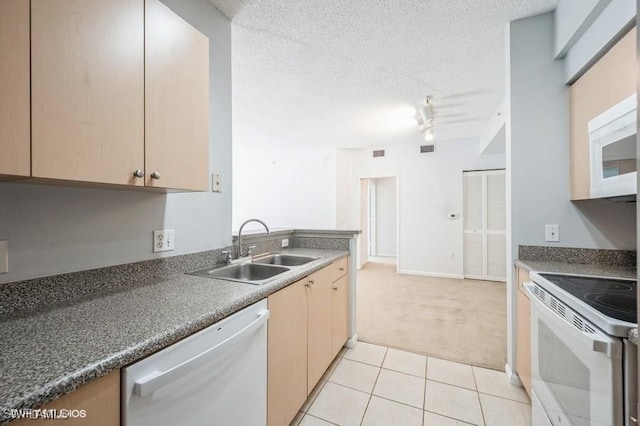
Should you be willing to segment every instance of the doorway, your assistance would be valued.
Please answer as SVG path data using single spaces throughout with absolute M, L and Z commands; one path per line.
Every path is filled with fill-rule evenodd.
M 362 178 L 360 188 L 361 200 L 361 209 L 360 220 L 363 233 L 360 239 L 359 262 L 360 267 L 369 262 L 398 265 L 398 232 L 399 226 L 398 203 L 398 180 L 396 176 L 385 177 Z

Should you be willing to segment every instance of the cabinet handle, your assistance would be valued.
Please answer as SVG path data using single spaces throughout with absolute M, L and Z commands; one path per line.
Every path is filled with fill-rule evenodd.
M 309 284 L 312 285 L 314 284 L 314 280 L 309 280 Z
M 341 266 L 339 269 L 340 272 L 343 272 L 344 270 L 343 266 L 342 268 Z
M 156 179 L 156 180 L 160 179 L 161 175 L 160 176 L 159 172 L 155 171 L 153 172 L 152 172 L 150 176 L 152 179 Z
M 310 284 L 309 283 L 305 283 L 305 287 L 309 288 L 310 286 Z
M 333 287 L 333 290 L 337 291 L 339 289 L 337 287 Z
M 137 169 L 133 172 L 133 176 L 137 178 L 141 178 L 144 177 L 144 173 L 141 169 Z

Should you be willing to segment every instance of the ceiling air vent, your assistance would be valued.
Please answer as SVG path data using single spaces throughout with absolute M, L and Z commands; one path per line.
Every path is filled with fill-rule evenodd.
M 384 157 L 385 155 L 385 150 L 374 150 L 373 153 L 373 157 L 375 158 L 380 157 Z
M 435 152 L 435 144 L 427 144 L 429 145 L 424 145 L 420 146 L 420 153 L 431 153 Z

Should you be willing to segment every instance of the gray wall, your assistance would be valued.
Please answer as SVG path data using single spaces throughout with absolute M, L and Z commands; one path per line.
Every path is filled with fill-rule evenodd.
M 0 283 L 55 274 L 205 250 L 228 245 L 231 241 L 231 34 L 230 21 L 206 0 L 162 0 L 173 10 L 210 38 L 210 171 L 222 173 L 224 192 L 159 194 L 139 191 L 74 188 L 11 183 L 0 184 L 0 239 L 9 239 L 9 273 L 0 275 Z M 176 251 L 161 254 L 151 253 L 153 229 L 175 229 Z
M 636 249 L 636 203 L 615 203 L 604 200 L 588 200 L 574 203 L 570 202 L 569 151 L 569 107 L 568 88 L 564 83 L 564 65 L 562 61 L 554 61 L 553 15 L 550 13 L 512 22 L 507 32 L 506 141 L 507 171 L 507 199 L 508 232 L 511 236 L 507 243 L 509 265 L 516 259 L 518 245 L 553 245 L 569 247 Z M 514 318 L 513 302 L 516 288 L 513 275 L 509 273 L 508 310 L 510 315 L 508 333 L 511 338 Z M 544 224 L 559 224 L 560 243 L 544 242 Z M 513 339 L 511 339 L 508 354 L 509 364 L 513 366 Z
M 622 37 L 635 24 L 636 6 L 635 1 L 625 0 L 612 0 L 600 13 L 568 52 L 565 58 L 565 82 L 573 82 Z
M 376 201 L 376 255 L 381 256 L 397 256 L 397 186 L 395 177 L 375 179 Z
M 554 18 L 555 22 L 554 28 L 555 32 L 555 54 L 562 57 L 573 45 L 595 18 L 612 0 L 559 0 L 558 4 L 555 10 L 555 14 Z

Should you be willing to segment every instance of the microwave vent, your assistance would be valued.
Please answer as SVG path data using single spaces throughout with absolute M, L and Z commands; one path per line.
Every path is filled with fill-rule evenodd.
M 383 157 L 385 156 L 385 150 L 374 150 L 373 152 L 373 156 L 374 158 Z

